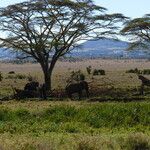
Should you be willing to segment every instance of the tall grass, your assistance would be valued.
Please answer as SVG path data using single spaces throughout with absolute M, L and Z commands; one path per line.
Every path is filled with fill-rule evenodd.
M 64 102 L 53 105 L 51 105 L 47 108 L 37 109 L 31 109 L 31 102 L 30 105 L 30 109 L 26 108 L 14 108 L 12 109 L 8 107 L 0 106 L 0 135 L 2 136 L 7 135 L 3 138 L 0 137 L 0 144 L 3 140 L 2 146 L 7 149 L 6 147 L 12 145 L 7 141 L 14 141 L 14 145 L 18 148 L 13 149 L 51 149 L 58 150 L 56 149 L 65 150 L 103 150 L 107 149 L 120 150 L 137 150 L 135 149 L 150 150 L 150 141 L 149 137 L 150 133 L 150 103 L 147 102 L 137 103 L 82 103 L 75 105 L 70 104 Z M 20 139 L 21 134 L 25 136 Z M 45 138 L 48 140 L 40 140 Z M 23 138 L 28 137 L 26 140 Z M 125 134 L 127 136 L 121 136 Z M 32 107 L 34 108 L 34 104 Z
M 4 128 L 9 131 L 11 127 L 15 126 L 15 131 L 18 132 L 22 129 L 21 133 L 22 132 L 29 132 L 33 133 L 38 132 L 36 133 L 43 132 L 65 132 L 72 133 L 83 132 L 88 133 L 93 132 L 102 128 L 107 128 L 112 130 L 116 128 L 120 129 L 122 128 L 127 129 L 133 129 L 139 131 L 145 131 L 149 129 L 150 121 L 150 103 L 102 103 L 104 104 L 90 105 L 91 104 L 79 107 L 66 105 L 58 105 L 52 106 L 46 109 L 32 112 L 27 109 L 19 109 L 15 110 L 0 108 L 0 126 L 1 132 Z M 7 128 L 7 123 L 11 124 L 9 128 Z

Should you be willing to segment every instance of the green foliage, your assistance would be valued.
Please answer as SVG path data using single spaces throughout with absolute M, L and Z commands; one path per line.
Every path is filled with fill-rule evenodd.
M 50 109 L 45 110 L 44 115 L 43 113 L 43 117 L 45 117 L 50 120 L 56 123 L 69 121 L 76 116 L 77 110 L 76 111 L 75 107 L 57 106 L 59 107 L 48 108 Z
M 0 121 L 4 123 L 3 126 L 0 127 L 2 131 L 5 127 L 5 130 L 13 132 L 25 132 L 38 133 L 40 128 L 40 132 L 66 132 L 71 133 L 90 132 L 91 129 L 95 129 L 106 128 L 110 129 L 115 128 L 124 128 L 126 129 L 135 127 L 137 131 L 140 130 L 144 130 L 144 128 L 148 127 L 150 123 L 149 112 L 150 114 L 150 104 L 146 103 L 119 103 L 103 103 L 105 104 L 89 105 L 85 105 L 79 108 L 72 106 L 67 106 L 60 105 L 51 107 L 46 109 L 42 111 L 35 112 L 31 112 L 26 109 L 18 109 L 13 111 L 9 109 L 0 109 Z M 4 125 L 9 123 L 8 122 L 12 125 L 8 127 Z
M 13 117 L 13 115 L 12 115 L 10 110 L 8 109 L 1 108 L 0 111 L 0 121 L 4 121 L 11 120 Z
M 150 148 L 149 128 L 150 120 L 149 113 L 150 115 L 150 105 L 148 102 L 138 103 L 87 103 L 83 102 L 77 103 L 70 103 L 66 102 L 60 103 L 60 102 L 50 105 L 49 108 L 42 107 L 42 109 L 38 108 L 34 109 L 36 105 L 29 103 L 25 102 L 25 106 L 28 108 L 19 108 L 7 109 L 1 106 L 0 111 L 0 132 L 1 136 L 5 135 L 8 137 L 7 142 L 5 141 L 6 137 L 0 138 L 0 142 L 2 140 L 6 142 L 5 146 L 12 142 L 12 141 L 16 140 L 13 144 L 13 146 L 19 143 L 20 147 L 18 149 L 50 149 L 71 150 L 101 150 L 105 149 L 132 150 L 149 150 Z M 32 141 L 33 139 L 39 140 L 38 142 Z M 13 139 L 16 135 L 19 139 Z M 26 135 L 28 139 L 23 139 Z M 52 142 L 51 144 L 46 142 L 48 141 Z M 41 102 L 36 102 L 41 105 Z M 137 132 L 144 132 L 142 133 L 136 133 Z M 128 136 L 129 133 L 133 133 L 131 134 Z
M 68 82 L 71 81 L 76 81 L 77 82 L 85 80 L 85 75 L 80 71 L 82 70 L 77 70 L 79 71 L 72 71 L 69 79 L 68 78 Z
M 30 117 L 30 112 L 28 110 L 24 109 L 20 109 L 16 111 L 15 110 L 15 114 L 17 118 L 24 119 L 29 119 Z
M 140 18 L 135 18 L 127 22 L 125 26 L 121 31 L 122 34 L 125 35 L 129 36 L 131 43 L 132 44 L 130 44 L 128 49 L 135 49 L 139 48 L 138 49 L 142 48 L 143 50 L 143 48 L 147 50 L 149 50 L 150 46 L 149 42 L 150 42 L 150 14 L 148 14 Z M 131 38 L 132 36 L 132 40 Z

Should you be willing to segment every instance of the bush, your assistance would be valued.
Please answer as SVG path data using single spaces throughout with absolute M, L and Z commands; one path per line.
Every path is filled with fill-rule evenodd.
M 26 75 L 21 74 L 17 74 L 16 77 L 18 79 L 26 79 L 27 78 Z
M 15 74 L 15 72 L 14 71 L 10 71 L 10 72 L 7 73 L 9 74 Z
M 86 68 L 87 72 L 90 76 L 92 69 L 92 68 L 93 67 L 89 66 L 87 67 Z
M 1 71 L 0 74 L 0 81 L 2 81 L 3 77 Z
M 77 70 L 79 71 L 72 71 L 70 77 L 71 78 L 67 81 L 71 81 L 69 80 L 73 81 L 77 81 L 77 82 L 85 80 L 85 75 L 80 71 L 82 70 Z
M 134 68 L 136 69 L 131 69 L 126 71 L 126 73 L 133 73 L 140 74 L 149 75 L 150 73 L 150 69 L 139 70 L 138 68 Z
M 27 78 L 29 82 L 36 81 L 37 81 L 37 77 L 35 75 L 34 77 L 29 74 Z
M 141 74 L 143 72 L 137 68 L 134 69 L 131 69 L 126 71 L 126 73 L 132 73 Z
M 145 69 L 141 72 L 145 75 L 150 75 L 150 69 Z
M 94 77 L 96 75 L 105 75 L 105 70 L 99 69 L 94 69 L 93 73 Z

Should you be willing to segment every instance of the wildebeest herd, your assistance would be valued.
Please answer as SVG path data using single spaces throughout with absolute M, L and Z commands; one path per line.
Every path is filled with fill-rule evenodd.
M 39 84 L 39 82 L 32 81 L 30 82 L 25 85 L 23 90 L 12 87 L 14 94 L 13 93 L 13 98 L 17 99 L 32 98 L 36 98 L 47 99 L 47 96 L 49 96 L 47 93 L 45 84 Z M 66 86 L 65 91 L 67 96 L 71 99 L 72 99 L 72 94 L 77 93 L 79 98 L 80 99 L 81 99 L 83 90 L 85 90 L 87 98 L 88 96 L 89 98 L 89 87 L 87 82 L 85 81 L 81 81 L 78 83 L 74 83 L 73 85 L 73 83 Z
M 25 85 L 23 90 L 12 87 L 14 93 L 12 97 L 11 98 L 19 99 L 30 98 L 36 98 L 47 99 L 48 96 L 52 96 L 51 95 L 47 95 L 46 85 L 44 84 L 38 84 L 40 83 L 35 81 L 31 81 Z M 88 99 L 89 95 L 89 86 L 87 82 L 83 80 L 77 83 L 71 83 L 66 86 L 65 89 L 66 97 L 67 95 L 70 99 L 74 98 L 71 96 L 76 93 L 78 94 L 79 101 L 81 99 L 83 90 L 84 90 Z M 139 90 L 141 95 L 145 94 L 144 93 L 144 86 L 150 86 L 150 80 L 141 75 L 138 75 L 138 77 L 141 81 L 142 82 L 140 90 Z
M 12 87 L 14 93 L 13 97 L 16 99 L 32 98 L 40 97 L 41 98 L 45 99 L 47 98 L 46 93 L 46 89 L 45 84 L 41 84 L 40 86 L 39 82 L 33 81 L 31 82 L 30 82 L 25 85 L 23 90 Z

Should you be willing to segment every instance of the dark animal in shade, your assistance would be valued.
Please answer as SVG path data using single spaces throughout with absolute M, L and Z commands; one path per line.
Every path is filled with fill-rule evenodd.
M 38 82 L 32 81 L 34 82 L 30 82 L 25 85 L 24 90 L 29 91 L 37 91 L 37 90 L 39 86 L 39 82 Z
M 81 98 L 83 89 L 84 91 L 85 89 L 87 97 L 89 97 L 89 90 L 88 83 L 85 81 L 81 81 L 81 82 L 73 84 L 69 84 L 68 87 L 67 85 L 65 89 L 67 94 L 70 99 L 72 99 L 72 94 L 77 93 L 78 93 L 79 97 L 80 100 Z
M 45 84 L 41 84 L 39 87 L 40 98 L 45 99 L 47 99 L 46 89 L 46 85 Z
M 138 77 L 142 82 L 140 90 L 140 94 L 142 94 L 143 96 L 144 92 L 144 86 L 150 86 L 150 80 L 141 75 L 138 75 Z
M 24 90 L 17 89 L 12 86 L 12 88 L 14 92 L 14 98 L 18 99 L 31 98 L 39 97 L 40 95 L 40 98 L 44 99 L 48 98 L 46 96 L 46 88 L 45 84 L 43 84 L 39 86 L 39 82 L 32 81 L 32 82 L 27 83 L 24 88 Z

